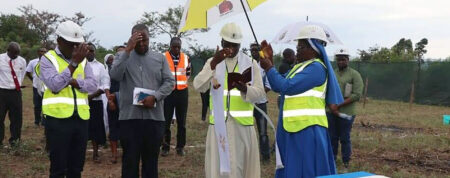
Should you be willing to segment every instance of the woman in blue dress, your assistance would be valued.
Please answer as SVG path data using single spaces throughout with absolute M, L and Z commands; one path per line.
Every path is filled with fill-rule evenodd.
M 268 79 L 273 90 L 281 95 L 280 106 L 280 110 L 276 138 L 284 168 L 277 169 L 275 178 L 305 178 L 335 174 L 337 173 L 333 156 L 330 140 L 327 129 L 328 124 L 325 112 L 325 106 L 329 104 L 336 104 L 344 102 L 341 94 L 340 89 L 324 48 L 327 40 L 326 35 L 321 27 L 313 25 L 308 25 L 301 29 L 297 38 L 297 59 L 299 63 L 292 68 L 287 74 L 283 75 L 279 74 L 271 62 L 272 56 L 272 51 L 271 46 L 264 41 L 262 47 L 265 58 L 261 60 L 261 65 L 267 73 Z

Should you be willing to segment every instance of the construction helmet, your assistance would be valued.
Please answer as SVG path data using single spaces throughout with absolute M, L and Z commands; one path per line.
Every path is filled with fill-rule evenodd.
M 63 38 L 68 41 L 71 42 L 80 43 L 85 42 L 82 29 L 79 25 L 69 20 L 68 20 L 59 24 L 56 30 L 56 35 Z
M 293 40 L 310 39 L 315 39 L 320 40 L 326 43 L 328 42 L 326 33 L 325 32 L 322 27 L 315 25 L 307 25 L 300 29 L 298 36 Z
M 220 35 L 224 40 L 229 42 L 236 43 L 240 44 L 242 40 L 243 36 L 242 37 L 242 32 L 240 27 L 234 23 L 228 23 L 224 25 L 221 30 Z
M 348 49 L 344 48 L 338 48 L 335 52 L 335 56 L 340 55 L 344 55 L 349 56 L 349 52 Z

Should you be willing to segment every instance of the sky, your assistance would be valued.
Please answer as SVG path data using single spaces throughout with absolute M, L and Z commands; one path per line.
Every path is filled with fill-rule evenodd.
M 358 49 L 367 49 L 372 46 L 391 47 L 402 38 L 410 39 L 416 44 L 421 38 L 427 38 L 429 42 L 425 58 L 445 58 L 450 56 L 450 10 L 450 1 L 445 0 L 318 0 L 269 0 L 254 9 L 249 15 L 258 40 L 266 39 L 270 42 L 278 32 L 286 25 L 297 22 L 305 21 L 307 15 L 310 21 L 323 23 L 330 27 L 333 31 L 349 50 L 352 56 L 357 56 Z M 57 13 L 64 16 L 71 16 L 75 13 L 80 11 L 92 19 L 83 26 L 85 30 L 94 32 L 93 37 L 97 39 L 103 47 L 109 48 L 127 41 L 130 36 L 131 27 L 141 18 L 144 12 L 156 11 L 163 12 L 169 7 L 174 7 L 185 4 L 186 0 L 63 0 L 2 0 L 0 7 L 0 14 L 20 14 L 17 8 L 24 5 L 32 5 L 37 9 Z M 212 25 L 210 32 L 194 34 L 197 43 L 209 47 L 214 47 L 220 44 L 219 31 L 225 23 L 234 22 L 240 25 L 243 31 L 244 39 L 241 46 L 245 47 L 254 41 L 244 14 L 240 14 Z M 295 49 L 295 44 L 272 45 L 277 53 L 287 47 Z M 338 46 L 330 45 L 326 47 L 328 55 L 332 55 Z M 169 41 L 168 37 L 162 37 L 157 39 L 149 39 L 155 41 Z

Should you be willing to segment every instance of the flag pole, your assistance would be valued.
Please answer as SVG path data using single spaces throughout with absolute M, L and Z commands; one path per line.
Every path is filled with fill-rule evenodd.
M 255 40 L 256 44 L 259 44 L 253 28 L 247 12 L 243 2 L 243 0 L 240 0 L 240 1 L 242 5 L 242 7 L 244 11 L 248 22 L 252 32 L 253 36 Z

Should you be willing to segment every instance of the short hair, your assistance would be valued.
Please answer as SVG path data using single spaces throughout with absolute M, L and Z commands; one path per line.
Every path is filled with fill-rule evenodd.
M 16 42 L 10 42 L 8 45 L 8 50 L 14 47 L 15 48 L 19 51 L 21 50 L 20 44 Z
M 137 24 L 133 26 L 132 29 L 132 33 L 139 30 L 139 31 L 143 31 L 142 30 L 147 32 L 147 33 L 149 32 L 148 27 L 144 24 Z
M 91 42 L 87 43 L 88 46 L 92 46 L 94 49 L 95 50 L 96 50 L 96 46 Z
M 283 52 L 282 54 L 285 55 L 295 55 L 295 51 L 290 48 L 286 48 Z
M 127 48 L 123 45 L 119 45 L 115 47 L 114 50 L 115 51 L 117 52 L 118 49 L 123 48 Z
M 172 37 L 170 41 L 170 46 L 173 42 L 178 41 L 179 41 L 181 45 L 182 42 L 180 37 L 174 36 L 176 37 Z
M 43 47 L 41 47 L 37 49 L 37 52 L 40 52 L 43 48 L 46 52 L 47 50 L 47 48 Z

